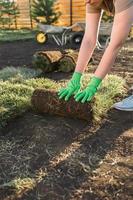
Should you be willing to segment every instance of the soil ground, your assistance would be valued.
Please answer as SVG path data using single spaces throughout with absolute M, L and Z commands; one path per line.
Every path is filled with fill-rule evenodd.
M 112 200 L 131 200 L 133 196 L 132 190 L 133 186 L 133 147 L 133 112 L 123 112 L 112 109 L 109 113 L 107 119 L 103 121 L 102 126 L 95 126 L 89 125 L 82 121 L 45 115 L 39 115 L 30 111 L 23 116 L 16 119 L 9 123 L 7 127 L 0 133 L 0 185 L 18 178 L 22 179 L 29 178 L 37 180 L 31 190 L 27 185 L 21 189 L 21 193 L 17 194 L 10 186 L 4 188 L 0 187 L 0 200 L 18 199 L 25 200 Z M 2 68 L 8 65 L 17 66 L 31 66 L 32 55 L 39 49 L 56 49 L 57 47 L 51 44 L 44 48 L 36 44 L 32 41 L 27 41 L 23 42 L 5 43 L 0 45 L 0 66 Z M 114 68 L 111 73 L 119 74 L 125 78 L 129 87 L 133 82 L 133 69 L 132 65 L 133 53 L 133 41 L 126 43 L 123 49 L 119 54 Z M 67 74 L 54 72 L 45 75 L 51 79 L 60 80 L 70 77 L 70 73 Z M 94 64 L 91 71 L 95 68 L 103 52 L 97 50 L 94 55 Z
M 4 42 L 3 41 L 0 45 L 0 69 L 5 67 L 8 66 L 16 66 L 14 67 L 22 66 L 26 66 L 31 67 L 32 65 L 32 56 L 33 56 L 35 52 L 42 50 L 56 50 L 60 48 L 54 43 L 54 42 L 50 40 L 47 44 L 43 45 L 38 44 L 36 41 L 32 40 L 26 40 L 24 41 Z M 127 41 L 122 50 L 119 54 L 114 67 L 112 71 L 112 73 L 116 73 L 124 77 L 130 85 L 133 84 L 133 69 L 132 64 L 133 50 L 133 38 L 132 41 Z M 53 79 L 58 80 L 65 78 L 69 78 L 70 74 L 71 73 L 59 73 L 53 72 L 55 73 L 47 73 L 46 76 Z M 96 50 L 93 55 L 94 59 L 93 67 L 91 67 L 86 70 L 90 71 L 94 70 L 95 67 L 99 62 L 103 54 L 103 51 L 100 51 Z M 70 48 L 70 45 L 68 45 L 59 50 L 62 50 Z

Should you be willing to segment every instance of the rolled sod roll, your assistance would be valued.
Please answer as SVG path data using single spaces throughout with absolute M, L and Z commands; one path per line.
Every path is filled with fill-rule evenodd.
M 65 51 L 67 52 L 61 57 L 59 61 L 58 70 L 62 72 L 73 72 L 75 69 L 78 57 L 79 52 L 78 51 L 68 50 L 69 51 Z M 89 62 L 90 63 L 94 62 L 93 61 L 93 58 L 91 58 Z
M 36 89 L 33 94 L 31 100 L 32 106 L 34 110 L 40 113 L 47 113 L 51 115 L 56 115 L 60 116 L 69 117 L 77 119 L 86 120 L 84 121 L 90 122 L 92 119 L 92 114 L 91 103 L 85 103 L 83 104 L 79 102 L 76 102 L 72 96 L 69 100 L 70 101 L 66 101 L 63 99 L 59 99 L 59 97 L 56 91 L 55 90 L 37 89 Z
M 36 52 L 33 57 L 32 63 L 34 68 L 41 69 L 42 69 L 43 72 L 48 72 L 55 71 L 58 65 L 57 64 L 57 63 L 60 59 L 62 57 L 62 53 L 59 51 L 38 51 L 40 52 Z
M 59 59 L 59 63 L 58 70 L 62 72 L 70 72 L 74 71 L 76 64 L 78 56 L 78 53 L 76 52 L 71 52 L 73 53 L 64 54 L 60 60 Z

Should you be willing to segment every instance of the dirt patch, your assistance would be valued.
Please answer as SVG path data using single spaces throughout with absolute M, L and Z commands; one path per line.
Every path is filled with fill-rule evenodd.
M 100 200 L 107 199 L 111 200 L 115 199 L 122 200 L 128 200 L 132 199 L 132 192 L 131 187 L 132 181 L 131 176 L 132 170 L 132 149 L 133 139 L 132 135 L 133 131 L 132 127 L 133 117 L 133 113 L 129 112 L 128 113 L 115 111 L 113 110 L 109 116 L 110 120 L 103 124 L 101 128 L 94 129 L 87 126 L 87 124 L 82 121 L 69 119 L 65 118 L 51 117 L 47 115 L 40 116 L 33 113 L 28 113 L 8 125 L 8 126 L 4 131 L 0 138 L 1 153 L 0 154 L 0 170 L 1 184 L 12 181 L 18 178 L 23 179 L 28 177 L 36 180 L 33 188 L 31 189 L 24 188 L 17 196 L 11 186 L 7 188 L 1 189 L 1 199 L 16 199 L 31 200 L 29 199 L 58 200 L 63 199 L 68 200 L 83 199 Z
M 10 122 L 6 128 L 0 134 L 0 200 L 18 200 L 16 199 L 26 200 L 75 200 L 131 200 L 133 195 L 132 190 L 132 182 L 133 162 L 132 158 L 133 154 L 133 112 L 124 112 L 113 110 L 110 113 L 108 118 L 101 127 L 95 127 L 89 126 L 85 122 L 68 118 L 53 117 L 46 115 L 39 115 L 31 112 Z M 15 43 L 3 44 L 0 50 L 0 66 L 3 67 L 9 65 L 31 65 L 31 59 L 33 54 L 36 50 L 40 50 L 40 45 L 37 47 L 33 41 L 25 41 L 24 43 L 20 42 Z M 113 73 L 118 74 L 126 78 L 128 85 L 132 86 L 132 77 L 133 73 L 132 68 L 132 51 L 128 50 L 133 47 L 133 42 L 126 45 L 119 55 L 120 55 L 116 62 L 115 68 L 113 68 Z M 70 78 L 70 73 L 67 74 L 54 72 L 46 74 L 46 77 L 56 80 L 60 80 Z M 90 70 L 94 70 L 100 57 L 102 52 L 100 52 L 96 58 L 95 63 Z M 53 49 L 53 45 L 47 47 Z M 5 185 L 3 186 L 4 183 L 10 183 Z
M 34 54 L 38 51 L 43 50 L 59 50 L 59 48 L 51 39 L 47 44 L 43 45 L 38 44 L 36 41 L 32 40 L 27 40 L 25 41 L 18 41 L 1 43 L 0 46 L 0 68 L 2 68 L 8 66 L 28 66 L 28 67 L 32 66 L 32 58 Z M 133 40 L 129 41 L 127 41 L 117 57 L 115 64 L 112 70 L 111 69 L 111 73 L 115 73 L 120 75 L 124 77 L 126 79 L 130 86 L 133 84 L 133 70 L 132 66 L 133 48 Z M 93 58 L 94 56 L 94 62 L 88 67 L 87 71 L 92 72 L 94 71 L 100 60 L 103 54 L 103 51 L 99 51 L 97 49 L 94 53 Z M 45 74 L 47 78 L 51 78 L 56 80 L 60 80 L 64 78 L 69 78 L 69 77 L 71 73 L 63 73 L 54 72 Z M 70 45 L 67 45 L 61 49 L 60 47 L 60 51 L 61 50 L 69 48 Z
M 4 42 L 0 44 L 0 68 L 2 68 L 8 66 L 29 66 L 27 67 L 32 66 L 32 57 L 37 51 L 44 50 L 57 50 L 60 48 L 52 41 L 48 42 L 47 44 L 43 45 L 38 44 L 35 40 L 26 40 L 24 41 L 20 41 L 8 42 Z M 68 48 L 69 46 L 65 47 L 63 48 Z

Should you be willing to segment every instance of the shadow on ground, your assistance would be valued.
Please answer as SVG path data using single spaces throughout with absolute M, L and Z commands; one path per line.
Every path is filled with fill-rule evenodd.
M 132 136 L 131 138 L 133 119 L 133 113 L 119 112 L 113 110 L 109 115 L 110 120 L 105 122 L 100 129 L 96 130 L 89 127 L 84 121 L 63 118 L 53 117 L 46 115 L 41 116 L 34 113 L 28 113 L 23 117 L 21 117 L 10 124 L 6 128 L 0 138 L 0 161 L 0 184 L 11 181 L 18 178 L 23 179 L 28 177 L 37 180 L 40 175 L 40 181 L 36 181 L 33 189 L 25 190 L 19 196 L 13 195 L 12 199 L 31 200 L 41 199 L 44 200 L 58 200 L 62 199 L 69 200 L 81 199 L 86 200 L 114 199 L 129 200 L 131 197 L 131 188 L 127 186 L 126 191 L 124 185 L 127 181 L 129 186 L 131 183 L 130 174 L 132 164 L 126 160 L 131 157 L 131 150 Z M 1 199 L 4 200 L 9 194 L 9 187 L 8 189 L 1 191 Z M 127 176 L 124 179 L 123 175 L 125 172 Z M 118 167 L 120 167 L 117 174 Z

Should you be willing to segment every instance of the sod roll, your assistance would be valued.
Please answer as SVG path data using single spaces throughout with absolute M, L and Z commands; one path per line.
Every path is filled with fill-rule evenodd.
M 59 59 L 59 63 L 58 70 L 62 72 L 70 72 L 74 71 L 78 57 L 78 52 L 74 51 L 76 52 L 73 51 L 72 52 L 68 52 L 62 56 L 60 60 Z
M 33 67 L 38 69 L 38 68 L 42 69 L 43 72 L 48 72 L 55 71 L 57 66 L 57 63 L 62 56 L 62 53 L 59 51 L 40 51 L 38 52 L 37 52 L 34 54 L 32 64 L 33 62 Z
M 51 115 L 55 115 L 80 119 L 89 122 L 92 120 L 92 113 L 91 104 L 89 103 L 85 103 L 83 104 L 75 101 L 73 97 L 71 97 L 69 101 L 67 101 L 60 99 L 59 98 L 56 91 L 55 90 L 37 89 L 33 93 L 31 101 L 33 109 L 40 113 L 47 113 Z
M 67 52 L 61 57 L 59 61 L 58 70 L 62 72 L 73 72 L 75 69 L 78 58 L 79 53 L 80 52 L 76 51 L 71 50 L 73 51 L 67 50 L 69 51 L 65 51 Z M 89 62 L 89 63 L 93 62 L 93 58 L 91 58 Z

